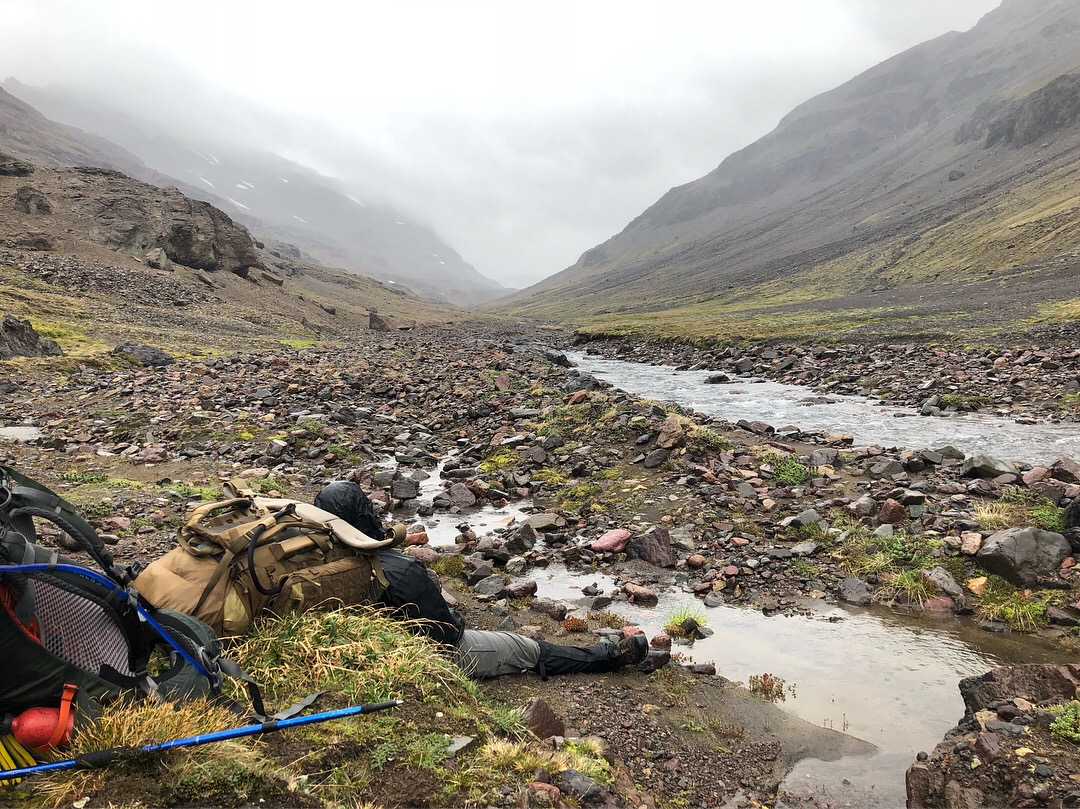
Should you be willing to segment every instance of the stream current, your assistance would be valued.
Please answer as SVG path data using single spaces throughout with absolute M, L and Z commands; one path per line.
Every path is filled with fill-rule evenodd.
M 920 750 L 930 751 L 964 713 L 957 681 L 1005 664 L 1065 661 L 1068 656 L 1047 641 L 1027 636 L 984 632 L 972 621 L 948 615 L 907 615 L 882 607 L 859 609 L 813 601 L 810 615 L 765 616 L 757 611 L 729 606 L 707 609 L 691 593 L 675 589 L 662 593 L 659 605 L 648 609 L 617 600 L 609 607 L 653 636 L 676 610 L 685 606 L 705 615 L 714 634 L 689 646 L 674 647 L 688 660 L 714 663 L 720 675 L 744 683 L 751 675 L 769 672 L 796 688 L 779 706 L 814 724 L 854 735 L 878 747 L 870 756 L 825 762 L 807 758 L 797 764 L 782 786 L 794 798 L 809 796 L 843 806 L 891 808 L 905 806 L 904 772 Z M 951 445 L 966 453 L 985 453 L 1009 462 L 1048 463 L 1061 456 L 1080 458 L 1080 425 L 1020 424 L 1008 419 L 975 414 L 925 417 L 860 396 L 822 396 L 802 387 L 749 380 L 707 385 L 708 371 L 687 371 L 568 353 L 580 370 L 634 395 L 687 406 L 699 413 L 728 421 L 761 420 L 777 426 L 793 425 L 806 432 L 850 433 L 857 444 L 923 449 Z M 432 545 L 452 544 L 459 524 L 467 521 L 478 537 L 527 516 L 528 502 L 497 509 L 485 507 L 466 514 L 438 515 L 425 521 Z M 617 580 L 603 571 L 576 572 L 554 563 L 527 574 L 538 583 L 537 595 L 574 603 L 585 585 L 596 584 L 604 594 L 620 589 Z M 437 473 L 422 484 L 422 499 L 443 488 Z

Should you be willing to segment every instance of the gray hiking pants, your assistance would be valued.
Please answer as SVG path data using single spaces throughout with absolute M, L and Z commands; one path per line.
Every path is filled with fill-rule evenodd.
M 535 641 L 518 633 L 466 629 L 455 649 L 454 660 L 468 676 L 481 679 L 535 670 L 540 658 L 540 645 Z

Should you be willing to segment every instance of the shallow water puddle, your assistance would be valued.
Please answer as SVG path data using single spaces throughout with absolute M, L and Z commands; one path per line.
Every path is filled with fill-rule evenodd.
M 24 443 L 36 440 L 42 436 L 41 430 L 37 427 L 25 425 L 10 426 L 0 427 L 0 439 L 10 440 Z
M 760 611 L 733 607 L 706 608 L 691 593 L 660 589 L 660 604 L 649 609 L 616 600 L 607 608 L 642 628 L 650 638 L 659 632 L 677 610 L 684 608 L 701 614 L 714 634 L 689 646 L 672 647 L 689 662 L 712 662 L 724 678 L 747 683 L 751 675 L 770 673 L 795 689 L 779 707 L 817 725 L 844 732 L 877 745 L 878 752 L 868 757 L 826 762 L 804 759 L 787 777 L 783 788 L 794 795 L 814 795 L 823 800 L 862 807 L 897 807 L 905 805 L 904 772 L 920 750 L 930 751 L 964 713 L 957 685 L 960 679 L 1009 663 L 1061 661 L 1066 655 L 1047 642 L 1025 636 L 984 632 L 971 621 L 948 615 L 907 616 L 884 608 L 859 609 L 808 601 L 811 615 L 765 617 Z M 527 501 L 500 508 L 484 507 L 457 514 L 438 513 L 432 517 L 410 521 L 425 523 L 432 546 L 452 544 L 461 523 L 467 523 L 478 537 L 528 516 Z M 615 577 L 602 569 L 575 572 L 555 563 L 530 570 L 525 577 L 537 581 L 537 595 L 577 605 L 583 588 L 591 584 L 608 596 L 619 588 Z M 429 497 L 443 485 L 436 474 L 422 485 L 422 496 Z

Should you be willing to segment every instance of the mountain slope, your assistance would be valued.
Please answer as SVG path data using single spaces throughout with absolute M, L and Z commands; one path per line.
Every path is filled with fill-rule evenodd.
M 1076 112 L 1077 72 L 1080 67 L 1080 4 L 1067 0 L 1007 0 L 969 32 L 947 34 L 901 54 L 791 111 L 771 134 L 727 158 L 710 175 L 670 191 L 612 239 L 584 253 L 576 264 L 492 308 L 579 319 L 597 314 L 654 312 L 706 302 L 752 305 L 824 298 L 927 282 L 938 283 L 1056 257 L 1075 249 L 1080 223 L 1073 197 L 1080 146 Z
M 370 202 L 342 187 L 338 182 L 274 154 L 251 149 L 240 150 L 217 143 L 185 143 L 172 136 L 166 126 L 114 110 L 101 100 L 66 93 L 60 88 L 33 88 L 8 78 L 3 87 L 55 120 L 67 122 L 108 139 L 150 166 L 163 182 L 142 175 L 138 178 L 159 184 L 180 184 L 189 195 L 215 203 L 264 238 L 289 242 L 320 262 L 403 285 L 428 299 L 470 306 L 505 294 L 507 289 L 482 275 L 430 230 L 389 207 Z M 53 150 L 60 165 L 75 165 L 64 158 L 70 152 Z M 126 170 L 114 161 L 107 166 Z

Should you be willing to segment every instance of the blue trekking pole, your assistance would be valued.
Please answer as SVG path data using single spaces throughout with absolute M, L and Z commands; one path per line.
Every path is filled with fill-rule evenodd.
M 190 747 L 220 741 L 271 732 L 297 726 L 389 709 L 403 704 L 403 700 L 391 700 L 278 720 L 270 720 L 266 722 L 138 747 L 120 747 L 87 753 L 70 759 L 0 772 L 0 781 L 20 778 L 31 774 L 71 769 L 89 769 L 106 766 L 117 761 L 133 757 L 141 753 L 155 753 L 183 747 Z

